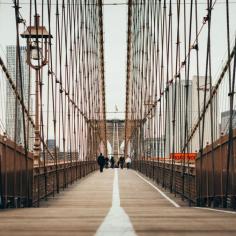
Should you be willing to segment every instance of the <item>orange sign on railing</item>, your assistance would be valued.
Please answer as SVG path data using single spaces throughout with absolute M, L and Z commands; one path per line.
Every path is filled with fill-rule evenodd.
M 170 155 L 170 159 L 181 160 L 185 160 L 183 159 L 188 160 L 195 160 L 197 155 L 197 153 L 171 153 Z

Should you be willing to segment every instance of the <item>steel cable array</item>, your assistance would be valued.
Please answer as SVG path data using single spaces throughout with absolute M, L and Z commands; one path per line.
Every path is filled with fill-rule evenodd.
M 15 151 L 20 144 L 24 149 L 26 168 L 19 173 L 16 166 L 16 155 L 14 156 L 13 181 L 16 186 L 17 177 L 24 178 L 26 170 L 27 176 L 25 184 L 29 195 L 21 199 L 21 194 L 15 190 L 18 188 L 13 186 L 14 192 L 13 199 L 19 198 L 20 204 L 31 205 L 39 205 L 40 200 L 55 192 L 59 192 L 61 188 L 65 188 L 70 183 L 88 173 L 96 161 L 97 156 L 100 151 L 106 154 L 106 132 L 104 67 L 103 36 L 103 13 L 101 0 L 84 0 L 79 3 L 74 0 L 59 0 L 55 2 L 50 0 L 34 1 L 30 0 L 28 5 L 21 5 L 19 1 L 14 1 L 16 32 L 16 44 L 17 54 L 16 61 L 17 67 L 15 75 L 9 73 L 7 67 L 1 58 L 1 66 L 11 90 L 15 97 L 15 108 L 16 114 L 14 131 L 18 130 L 17 116 L 22 116 L 23 144 L 19 143 L 16 138 L 11 136 L 7 131 L 7 126 L 4 135 L 6 139 L 15 143 Z M 38 85 L 38 102 L 34 93 L 35 81 L 34 71 L 28 67 L 29 73 L 29 86 L 28 91 L 23 86 L 23 74 L 21 70 L 22 60 L 20 48 L 24 44 L 20 35 L 27 25 L 30 27 L 34 25 L 34 20 L 35 15 L 40 15 L 40 21 L 36 27 L 37 34 L 40 34 L 37 27 L 45 26 L 53 37 L 49 37 L 49 46 L 46 52 L 47 64 L 38 70 L 39 81 Z M 29 159 L 28 155 L 32 157 L 37 106 L 39 108 L 40 156 L 34 165 L 34 177 L 33 186 L 29 179 L 33 170 L 28 168 Z M 28 96 L 27 102 L 23 101 L 25 92 Z M 38 36 L 35 43 L 40 44 Z M 34 189 L 33 195 L 29 192 Z M 41 63 L 39 58 L 37 64 Z M 18 112 L 20 106 L 20 115 Z
M 182 199 L 188 199 L 189 204 L 227 206 L 235 207 L 235 193 L 234 181 L 235 177 L 234 158 L 234 130 L 235 102 L 234 98 L 235 80 L 235 47 L 229 43 L 236 38 L 229 32 L 234 28 L 229 0 L 219 6 L 217 1 L 207 0 L 204 10 L 197 0 L 185 1 L 155 1 L 129 0 L 128 5 L 128 32 L 127 63 L 126 102 L 126 128 L 125 153 L 134 159 L 135 167 L 152 178 L 164 187 L 169 188 L 171 192 L 182 195 Z M 218 74 L 214 75 L 216 70 L 216 58 L 221 58 L 222 54 L 217 54 L 219 42 L 224 46 L 227 53 L 224 59 L 223 67 Z M 218 38 L 214 37 L 216 17 L 214 11 L 221 12 L 220 18 L 223 23 L 225 34 Z M 200 13 L 204 13 L 201 24 L 199 19 Z M 196 175 L 192 172 L 196 166 Z

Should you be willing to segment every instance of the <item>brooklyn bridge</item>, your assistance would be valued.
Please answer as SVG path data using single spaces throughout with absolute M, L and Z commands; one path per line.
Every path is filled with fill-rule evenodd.
M 109 235 L 236 235 L 236 111 L 235 86 L 236 70 L 236 2 L 232 0 L 208 0 L 204 1 L 190 0 L 118 0 L 37 0 L 0 0 L 0 235 Z M 123 78 L 117 71 L 122 50 L 118 45 L 124 45 L 125 56 L 121 59 Z M 104 162 L 99 170 L 98 155 L 103 157 Z M 123 109 L 117 106 L 124 96 Z M 114 33 L 112 40 L 105 40 Z M 120 15 L 121 10 L 125 13 L 125 18 Z M 126 39 L 122 41 L 122 29 Z M 106 31 L 108 24 L 112 30 Z M 122 26 L 123 19 L 127 25 Z

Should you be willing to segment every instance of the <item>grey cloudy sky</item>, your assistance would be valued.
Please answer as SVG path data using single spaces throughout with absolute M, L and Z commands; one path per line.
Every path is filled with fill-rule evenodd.
M 125 92 L 126 70 L 126 51 L 127 43 L 126 45 L 127 31 L 127 5 L 104 5 L 104 28 L 105 50 L 105 70 L 106 98 L 107 118 L 124 118 L 124 114 L 118 113 L 120 114 L 109 113 L 115 111 L 115 105 L 117 105 L 119 112 L 123 112 L 125 109 Z M 223 0 L 218 0 L 216 5 L 213 10 L 212 39 L 212 58 L 213 76 L 219 70 L 221 69 L 222 60 L 226 55 L 226 40 L 225 4 L 218 4 L 223 2 Z M 11 0 L 0 0 L 0 52 L 3 56 L 6 44 L 15 44 L 15 26 L 14 11 Z M 205 27 L 199 38 L 200 49 L 199 51 L 203 70 L 199 72 L 204 75 L 205 61 L 205 55 L 207 26 Z M 230 17 L 231 25 L 230 23 L 231 39 L 234 37 L 236 28 L 236 5 L 234 1 L 230 1 Z M 203 17 L 206 15 L 206 5 L 199 4 L 199 28 Z M 22 15 L 28 20 L 27 5 L 23 5 L 21 9 Z M 104 0 L 104 3 L 125 3 L 127 0 Z M 176 19 L 176 11 L 174 8 L 173 13 L 173 19 Z M 206 3 L 206 0 L 202 0 L 200 3 Z M 195 69 L 193 68 L 192 76 L 195 72 Z M 194 68 L 194 61 L 191 62 Z M 3 3 L 10 3 L 8 4 L 1 4 Z
M 106 5 L 104 7 L 104 30 L 105 52 L 105 70 L 106 98 L 107 118 L 124 118 L 124 114 L 118 113 L 120 114 L 109 113 L 115 111 L 115 106 L 116 104 L 120 112 L 124 112 L 125 108 L 125 91 L 126 69 L 126 44 L 127 14 L 127 5 L 120 5 L 116 6 Z M 11 0 L 0 0 L 0 30 L 1 34 L 0 41 L 0 54 L 4 57 L 6 45 L 15 45 L 15 27 L 14 10 L 11 5 L 13 5 Z M 28 6 L 23 4 L 21 10 L 23 17 L 28 18 L 28 12 L 27 14 Z M 123 3 L 127 0 L 105 0 L 104 3 Z
M 124 118 L 124 114 L 120 113 L 115 114 L 110 112 L 114 112 L 116 104 L 118 108 L 118 112 L 125 112 L 125 93 L 126 71 L 126 56 L 127 20 L 127 5 L 118 5 L 113 6 L 109 5 L 104 5 L 104 25 L 105 47 L 105 70 L 106 80 L 106 98 L 107 118 Z M 126 0 L 113 1 L 115 0 L 105 0 L 104 3 L 124 3 Z

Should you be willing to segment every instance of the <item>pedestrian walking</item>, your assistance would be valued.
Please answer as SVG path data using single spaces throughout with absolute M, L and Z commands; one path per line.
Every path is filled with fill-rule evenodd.
M 100 172 L 103 172 L 103 170 L 105 163 L 105 159 L 103 155 L 102 154 L 101 152 L 97 159 L 98 164 L 100 167 Z
M 113 155 L 110 160 L 111 166 L 111 168 L 114 168 L 115 161 Z
M 108 168 L 109 166 L 109 158 L 107 156 L 105 159 L 105 168 Z
M 121 169 L 123 169 L 125 161 L 124 157 L 121 156 L 119 160 L 119 162 Z
M 125 161 L 127 166 L 127 169 L 129 169 L 131 165 L 131 158 L 128 156 Z

